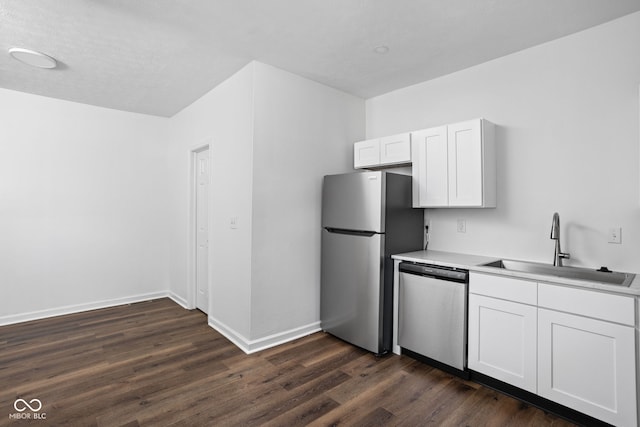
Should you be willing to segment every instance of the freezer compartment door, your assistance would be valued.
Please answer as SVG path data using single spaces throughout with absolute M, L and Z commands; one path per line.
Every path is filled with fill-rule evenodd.
M 384 232 L 384 198 L 385 174 L 379 171 L 374 172 L 367 172 L 325 176 L 323 183 L 322 212 L 322 227 L 329 228 L 372 231 L 377 232 Z
M 466 367 L 466 284 L 442 280 L 400 272 L 398 309 L 399 313 L 398 340 L 399 346 L 461 370 Z
M 382 323 L 383 319 L 383 258 L 384 235 L 372 233 L 364 234 L 347 234 L 339 232 L 330 232 L 323 228 L 322 241 L 321 301 L 321 326 L 323 330 L 346 341 L 375 353 L 383 353 Z

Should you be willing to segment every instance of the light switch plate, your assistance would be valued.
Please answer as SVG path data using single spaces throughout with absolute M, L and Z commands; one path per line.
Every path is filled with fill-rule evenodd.
M 621 244 L 621 236 L 622 228 L 620 227 L 610 227 L 608 233 L 608 242 L 611 243 L 617 244 Z

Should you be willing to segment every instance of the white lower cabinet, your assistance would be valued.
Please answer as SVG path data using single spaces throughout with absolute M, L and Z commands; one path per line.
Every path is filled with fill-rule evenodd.
M 616 426 L 638 426 L 638 417 L 636 357 L 635 301 L 633 297 L 619 295 L 472 272 L 469 285 L 468 350 L 468 367 L 474 370 Z
M 468 355 L 468 364 L 469 368 L 533 393 L 536 393 L 536 345 L 537 307 L 478 295 L 469 294 Z
M 564 405 L 616 426 L 636 426 L 636 415 L 635 330 L 631 327 L 550 310 L 538 309 L 538 334 L 539 338 L 538 355 L 538 394 L 548 399 Z

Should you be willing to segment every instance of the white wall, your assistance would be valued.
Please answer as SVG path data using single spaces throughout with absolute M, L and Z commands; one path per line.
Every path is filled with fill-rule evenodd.
M 172 221 L 168 230 L 171 253 L 171 291 L 186 300 L 191 290 L 188 278 L 190 193 L 189 155 L 193 148 L 204 143 L 210 143 L 211 169 L 211 188 L 210 237 L 209 254 L 211 262 L 210 278 L 211 285 L 209 312 L 210 319 L 214 324 L 240 335 L 239 339 L 248 338 L 251 332 L 250 294 L 251 290 L 251 241 L 253 138 L 253 64 L 249 64 L 237 73 L 171 119 L 171 143 L 169 147 L 169 215 Z M 228 220 L 232 217 L 239 217 L 239 228 L 230 229 Z
M 164 196 L 166 180 L 166 119 L 112 110 L 0 89 L 0 216 L 0 324 L 132 299 L 167 291 L 167 246 L 163 231 L 166 227 L 166 206 Z
M 321 188 L 323 175 L 353 171 L 352 142 L 364 137 L 364 100 L 261 63 L 255 63 L 255 106 L 254 139 L 252 273 L 252 339 L 259 339 L 274 334 L 314 324 L 317 329 L 319 318 L 321 207 Z
M 560 212 L 563 249 L 573 256 L 567 264 L 594 267 L 605 265 L 618 270 L 640 272 L 640 244 L 638 88 L 640 75 L 640 12 L 600 26 L 440 78 L 367 100 L 367 138 L 376 137 L 479 117 L 483 117 L 497 124 L 498 176 L 498 209 L 464 210 L 428 209 L 427 216 L 432 222 L 430 248 L 435 249 L 552 262 L 554 242 L 549 239 L 552 213 Z M 607 244 L 606 230 L 612 226 L 622 226 L 623 245 Z M 467 233 L 457 233 L 455 224 L 458 218 L 467 220 Z
M 171 291 L 186 300 L 190 292 L 188 280 L 189 224 L 189 151 L 203 143 L 210 142 L 212 147 L 212 204 L 210 241 L 211 281 L 209 322 L 248 352 L 319 327 L 320 195 L 322 176 L 352 170 L 352 141 L 364 137 L 364 100 L 346 94 L 270 66 L 253 62 L 171 119 L 171 143 L 169 148 L 171 241 Z M 230 217 L 239 217 L 238 229 L 230 229 Z
M 3 125 L 0 129 L 0 253 L 1 289 L 0 324 L 168 294 L 185 304 L 194 293 L 189 279 L 190 189 L 190 152 L 203 144 L 209 144 L 211 156 L 210 273 L 209 322 L 249 351 L 319 327 L 320 199 L 322 175 L 352 170 L 352 142 L 364 137 L 364 100 L 260 63 L 252 63 L 169 120 L 2 90 L 0 98 Z M 229 228 L 230 217 L 239 217 L 238 229 Z

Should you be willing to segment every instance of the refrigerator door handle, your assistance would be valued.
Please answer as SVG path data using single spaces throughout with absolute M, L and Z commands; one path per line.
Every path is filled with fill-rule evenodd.
M 352 230 L 336 228 L 326 227 L 325 229 L 330 233 L 350 235 L 363 236 L 370 237 L 376 234 L 380 234 L 382 233 L 377 233 L 373 231 L 355 230 Z

